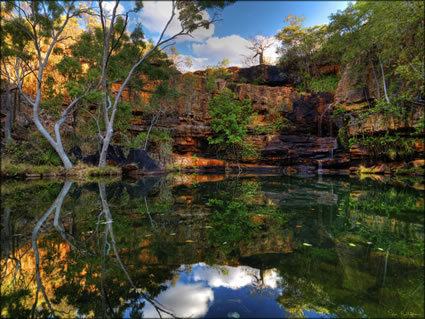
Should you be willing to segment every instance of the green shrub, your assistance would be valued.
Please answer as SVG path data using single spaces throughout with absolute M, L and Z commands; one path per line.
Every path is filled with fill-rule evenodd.
M 262 85 L 266 82 L 265 81 L 262 77 L 259 77 L 253 81 L 252 84 L 257 85 Z
M 224 89 L 220 94 L 209 101 L 209 111 L 208 111 L 212 118 L 210 123 L 213 136 L 209 137 L 208 140 L 209 144 L 216 146 L 218 150 L 225 151 L 227 158 L 237 160 L 252 153 L 253 148 L 246 142 L 246 138 L 248 129 L 248 124 L 252 122 L 253 116 L 253 111 L 250 100 L 241 101 L 234 99 L 233 92 L 228 89 Z
M 10 159 L 14 164 L 22 163 L 26 163 L 32 165 L 43 165 L 62 166 L 62 162 L 60 158 L 57 153 L 44 137 L 42 137 L 40 133 L 36 133 L 31 136 L 30 141 L 25 141 L 21 143 L 16 142 L 12 142 L 7 144 L 4 150 L 4 156 Z
M 214 76 L 210 75 L 212 76 L 208 76 L 206 87 L 206 88 L 209 93 L 214 93 L 217 88 L 215 81 L 216 80 Z
M 254 133 L 255 135 L 276 134 L 278 133 L 285 128 L 289 126 L 289 122 L 286 118 L 282 117 L 280 117 L 276 119 L 275 118 L 274 122 L 265 124 L 260 124 L 255 126 L 254 129 Z
M 121 173 L 121 168 L 113 166 L 107 166 L 102 168 L 98 167 L 87 167 L 84 171 L 84 176 L 87 177 L 100 176 L 104 176 L 111 175 L 109 176 L 116 175 L 120 175 Z
M 321 76 L 320 78 L 312 77 L 306 72 L 303 76 L 303 82 L 299 84 L 296 88 L 297 91 L 301 92 L 305 91 L 309 91 L 314 93 L 325 92 L 335 92 L 337 88 L 340 77 L 334 74 Z
M 347 135 L 346 128 L 344 127 L 340 128 L 339 127 L 337 138 L 339 142 L 339 144 L 343 146 L 345 150 L 346 149 L 349 149 L 350 145 L 348 136 Z
M 415 125 L 414 126 L 415 131 L 414 131 L 413 135 L 416 136 L 423 135 L 425 132 L 425 118 L 423 115 L 419 120 L 419 122 Z
M 404 138 L 397 134 L 391 135 L 387 132 L 383 135 L 377 136 L 357 136 L 349 138 L 349 148 L 354 144 L 358 144 L 368 149 L 368 153 L 372 154 L 372 157 L 376 159 L 380 158 L 393 160 L 397 159 L 409 159 L 413 157 L 416 151 L 415 146 L 415 139 Z

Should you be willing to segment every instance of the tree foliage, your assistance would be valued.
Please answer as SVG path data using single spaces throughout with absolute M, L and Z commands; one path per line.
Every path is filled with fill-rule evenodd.
M 308 69 L 315 65 L 335 63 L 352 69 L 354 78 L 357 73 L 357 86 L 361 87 L 366 85 L 364 78 L 360 76 L 371 68 L 375 76 L 378 93 L 378 98 L 385 96 L 386 102 L 390 103 L 393 96 L 403 96 L 410 99 L 423 95 L 424 87 L 424 53 L 425 49 L 424 38 L 424 2 L 408 1 L 403 2 L 393 1 L 359 1 L 348 5 L 346 9 L 331 15 L 329 26 L 302 27 L 303 18 L 289 15 L 285 21 L 290 24 L 278 32 L 277 37 L 281 40 L 282 48 L 281 64 L 301 77 L 307 74 L 315 75 Z
M 209 138 L 209 144 L 218 144 L 233 145 L 242 143 L 246 137 L 247 133 L 247 125 L 252 119 L 251 115 L 252 113 L 251 100 L 238 101 L 233 98 L 233 93 L 228 89 L 224 89 L 220 94 L 209 101 L 209 113 L 212 117 L 211 122 L 211 128 L 214 132 L 214 136 Z
M 222 150 L 226 152 L 226 156 L 237 161 L 245 158 L 256 157 L 255 151 L 250 143 L 246 141 L 248 126 L 253 120 L 253 111 L 250 100 L 245 100 L 241 101 L 234 99 L 233 92 L 226 88 L 209 101 L 209 113 L 212 118 L 210 124 L 213 135 L 207 139 L 209 144 L 218 146 L 218 150 Z
M 306 74 L 317 73 L 317 67 L 320 63 L 321 58 L 320 53 L 321 44 L 323 43 L 326 36 L 326 25 L 320 25 L 312 27 L 304 27 L 302 23 L 304 21 L 305 17 L 292 16 L 290 13 L 284 21 L 284 22 L 289 24 L 278 32 L 276 36 L 281 42 L 281 46 L 280 51 L 282 55 L 279 63 L 294 76 L 294 72 L 300 74 L 305 78 Z

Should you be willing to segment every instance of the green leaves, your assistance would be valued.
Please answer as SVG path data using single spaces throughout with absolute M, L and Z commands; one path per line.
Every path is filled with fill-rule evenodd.
M 217 96 L 210 100 L 209 105 L 209 113 L 212 117 L 211 123 L 211 127 L 216 136 L 209 138 L 210 144 L 224 143 L 229 144 L 241 143 L 245 138 L 247 133 L 247 129 L 246 125 L 251 121 L 252 110 L 251 103 L 248 99 L 242 102 L 233 99 L 233 94 L 229 89 L 225 89 Z
M 66 56 L 63 56 L 62 61 L 57 64 L 57 68 L 60 73 L 66 78 L 71 79 L 75 79 L 82 73 L 81 62 L 78 60 L 74 58 Z
M 69 81 L 63 86 L 68 89 L 68 93 L 71 98 L 75 98 L 79 96 L 83 95 L 84 91 L 84 86 L 81 84 L 77 82 L 73 81 Z
M 329 38 L 326 44 L 329 53 L 341 58 L 339 59 L 343 64 L 354 63 L 360 66 L 358 72 L 365 72 L 365 65 L 371 63 L 376 65 L 378 60 L 382 61 L 385 71 L 385 78 L 390 84 L 390 95 L 399 95 L 407 91 L 412 98 L 423 89 L 423 82 L 424 72 L 423 63 L 425 46 L 423 41 L 424 35 L 424 2 L 401 2 L 361 1 L 350 5 L 344 10 L 330 16 L 331 22 L 329 26 Z M 364 86 L 364 81 L 358 85 Z M 382 73 L 377 77 L 383 77 Z
M 391 100 L 396 96 L 400 96 L 406 93 L 410 99 L 416 98 L 419 94 L 423 95 L 425 70 L 423 62 L 425 49 L 424 36 L 424 1 L 405 2 L 395 1 L 358 1 L 354 3 L 350 3 L 344 11 L 339 11 L 330 16 L 330 22 L 328 26 L 318 26 L 307 28 L 302 25 L 304 19 L 290 14 L 285 21 L 290 24 L 280 30 L 276 35 L 282 44 L 282 55 L 280 63 L 286 68 L 288 73 L 297 81 L 301 78 L 303 87 L 316 92 L 323 83 L 314 82 L 304 75 L 314 73 L 316 65 L 335 64 L 340 64 L 344 67 L 350 67 L 353 84 L 358 88 L 369 86 L 369 90 L 375 90 L 368 82 L 366 76 L 372 67 L 378 70 L 377 75 L 377 85 L 381 86 L 384 77 L 388 87 L 388 94 Z M 326 90 L 333 90 L 334 85 L 330 85 Z
M 212 118 L 210 124 L 214 135 L 208 138 L 209 145 L 217 145 L 231 153 L 234 160 L 249 154 L 248 158 L 254 156 L 255 150 L 252 149 L 250 144 L 245 141 L 247 135 L 248 125 L 252 120 L 252 116 L 253 112 L 250 100 L 239 101 L 233 99 L 233 92 L 228 89 L 224 89 L 218 96 L 216 96 L 209 101 L 209 111 L 208 111 Z

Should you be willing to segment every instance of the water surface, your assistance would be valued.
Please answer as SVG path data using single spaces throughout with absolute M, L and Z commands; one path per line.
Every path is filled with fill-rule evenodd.
M 42 181 L 22 183 L 10 182 L 2 186 L 1 315 L 7 317 L 83 317 L 230 317 L 424 317 L 424 198 L 421 184 L 415 188 L 354 178 L 258 176 L 240 177 L 181 175 L 112 182 L 108 181 L 89 183 Z

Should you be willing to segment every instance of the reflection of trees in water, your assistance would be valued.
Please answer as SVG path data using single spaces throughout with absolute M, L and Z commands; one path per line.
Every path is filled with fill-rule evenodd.
M 31 238 L 31 246 L 23 250 L 11 251 L 11 242 L 13 235 L 10 219 L 11 211 L 10 207 L 4 207 L 2 239 L 5 248 L 2 252 L 2 270 L 1 275 L 2 283 L 8 282 L 7 288 L 2 287 L 2 299 L 10 302 L 8 307 L 2 310 L 2 315 L 15 316 L 69 316 L 70 312 L 91 313 L 97 316 L 107 317 L 111 316 L 122 316 L 125 310 L 131 308 L 132 316 L 139 317 L 146 302 L 150 302 L 161 318 L 165 314 L 174 317 L 172 313 L 141 288 L 136 286 L 119 254 L 113 228 L 113 221 L 106 194 L 105 185 L 100 182 L 98 186 L 102 207 L 96 218 L 97 222 L 95 229 L 91 234 L 82 240 L 78 240 L 61 225 L 61 209 L 65 198 L 72 186 L 72 182 L 66 181 L 63 186 L 58 196 L 44 214 L 39 218 L 32 231 Z M 53 225 L 62 238 L 62 243 L 52 245 L 39 239 L 40 231 L 46 228 L 46 223 L 54 213 Z M 116 272 L 117 268 L 111 264 L 118 263 L 120 269 L 130 286 L 120 284 L 121 288 L 113 287 L 112 294 L 107 292 L 107 288 L 117 279 L 122 282 Z M 26 271 L 22 271 L 21 264 L 23 259 L 27 257 L 32 253 L 34 254 L 33 265 L 34 277 Z M 87 301 L 96 296 L 96 290 L 100 293 L 102 304 L 100 309 L 93 305 L 87 309 Z M 103 242 L 100 251 L 85 248 L 97 239 L 98 244 L 103 236 Z M 63 310 L 57 306 L 63 307 L 64 297 L 70 306 L 74 306 L 74 310 Z M 124 294 L 127 286 L 127 294 L 130 298 L 123 304 L 121 298 Z M 59 263 L 52 266 L 50 261 L 54 259 L 59 256 Z M 99 279 L 99 289 L 96 289 L 95 276 Z M 58 279 L 57 276 L 61 277 L 60 284 L 50 281 Z M 49 284 L 47 289 L 43 281 L 48 278 Z M 40 244 L 44 247 L 42 256 L 39 249 Z M 30 290 L 35 279 L 34 293 Z M 27 303 L 31 299 L 32 305 L 29 310 Z M 95 260 L 93 269 L 91 269 L 90 262 Z M 48 275 L 55 271 L 54 279 Z M 64 242 L 69 246 L 64 252 Z M 104 226 L 103 233 L 100 229 Z M 112 250 L 114 258 L 110 254 Z M 47 226 L 51 225 L 50 221 Z
M 122 270 L 125 274 L 131 286 L 134 290 L 140 294 L 139 298 L 135 299 L 135 304 L 133 303 L 131 304 L 131 308 L 140 310 L 143 306 L 141 306 L 141 298 L 149 302 L 155 309 L 161 318 L 163 313 L 176 317 L 162 305 L 149 296 L 148 294 L 141 291 L 137 288 L 132 279 L 120 257 L 116 244 L 115 238 L 112 226 L 113 221 L 108 202 L 106 197 L 105 184 L 99 182 L 99 192 L 102 204 L 103 212 L 105 216 L 106 221 L 105 222 L 105 243 L 102 254 L 103 258 L 105 255 L 108 233 L 111 238 L 112 249 L 113 249 L 116 258 Z M 106 296 L 105 291 L 102 283 L 102 301 L 107 301 L 108 300 Z M 114 313 L 114 311 L 110 304 L 108 305 L 110 310 Z M 104 262 L 102 262 L 102 269 L 104 269 Z M 146 203 L 146 197 L 144 197 L 145 201 Z
M 417 308 L 423 298 L 423 275 L 415 278 L 418 268 L 423 267 L 423 250 L 409 244 L 423 244 L 423 235 L 415 227 L 419 217 L 391 213 L 389 217 L 374 213 L 374 207 L 387 198 L 392 200 L 391 205 L 399 198 L 406 209 L 415 205 L 417 211 L 416 195 L 383 189 L 380 199 L 372 202 L 377 190 L 361 189 L 360 185 L 351 185 L 354 189 L 334 188 L 333 192 L 338 195 L 338 206 L 316 205 L 314 212 L 304 209 L 312 203 L 304 200 L 301 214 L 291 212 L 282 204 L 268 204 L 267 195 L 284 193 L 289 186 L 278 182 L 270 187 L 257 179 L 237 180 L 201 184 L 192 187 L 180 186 L 171 190 L 166 184 L 149 181 L 118 185 L 93 184 L 71 189 L 53 187 L 42 196 L 40 209 L 33 193 L 29 199 L 28 212 L 24 219 L 31 220 L 37 209 L 48 213 L 52 202 L 53 209 L 39 226 L 36 243 L 39 254 L 40 279 L 51 306 L 57 315 L 78 309 L 80 315 L 121 316 L 131 309 L 134 315 L 140 314 L 148 301 L 146 297 L 153 299 L 166 289 L 163 283 L 173 278 L 173 270 L 185 261 L 200 262 L 206 248 L 213 255 L 207 263 L 236 262 L 252 265 L 241 260 L 241 256 L 255 256 L 266 252 L 265 247 L 278 247 L 271 238 L 287 239 L 293 250 L 282 258 L 266 264 L 260 256 L 256 269 L 278 268 L 283 280 L 279 287 L 284 293 L 275 299 L 295 314 L 301 309 L 299 305 L 313 305 L 318 312 L 325 309 L 342 316 L 365 314 L 374 315 L 377 300 L 390 311 L 400 314 Z M 36 310 L 32 309 L 38 282 L 36 273 L 28 272 L 21 263 L 33 257 L 32 232 L 23 236 L 14 236 L 25 232 L 12 223 L 17 219 L 15 211 L 24 211 L 22 193 L 17 203 L 2 203 L 2 283 L 7 282 L 8 286 L 2 289 L 2 297 L 6 302 L 20 298 L 21 304 L 7 310 L 9 314 L 22 314 L 29 318 L 31 310 L 37 315 L 52 313 L 40 287 L 37 292 L 38 299 Z M 254 274 L 252 294 L 269 294 L 264 274 Z M 291 186 L 298 196 L 312 187 L 299 180 Z M 384 251 L 357 243 L 354 236 L 364 236 L 365 243 L 369 238 Z M 416 258 L 403 267 L 402 256 L 393 255 L 405 250 L 405 258 Z M 48 240 L 40 240 L 44 231 L 53 226 L 55 231 L 47 233 Z M 210 198 L 222 201 L 206 208 L 205 203 Z M 303 238 L 314 245 L 301 251 Z M 149 195 L 138 188 L 155 185 Z M 361 300 L 367 293 L 376 300 Z M 188 245 L 183 243 L 190 238 L 196 241 Z M 34 222 L 33 226 L 41 222 L 44 215 Z M 354 248 L 347 245 L 352 241 L 358 245 Z M 63 210 L 61 215 L 62 202 L 57 199 L 63 195 Z M 71 203 L 73 208 L 71 215 L 67 210 Z M 21 244 L 27 238 L 30 246 Z M 291 228 L 292 238 L 286 231 Z M 346 308 L 336 306 L 345 303 Z M 303 227 L 294 229 L 299 223 Z M 392 297 L 402 300 L 394 302 Z M 33 287 L 27 283 L 33 281 Z M 182 236 L 189 233 L 191 237 Z

